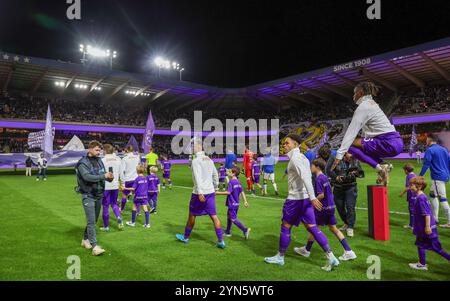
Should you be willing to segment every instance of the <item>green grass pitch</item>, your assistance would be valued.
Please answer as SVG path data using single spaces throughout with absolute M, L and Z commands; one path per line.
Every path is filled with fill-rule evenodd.
M 403 227 L 408 220 L 406 199 L 397 197 L 404 185 L 405 177 L 401 168 L 404 162 L 396 160 L 389 187 L 390 231 L 391 239 L 385 242 L 375 241 L 368 236 L 366 185 L 374 183 L 376 173 L 365 165 L 366 178 L 358 181 L 359 193 L 355 237 L 347 240 L 359 257 L 353 262 L 342 262 L 338 268 L 328 274 L 320 269 L 326 262 L 323 252 L 316 243 L 313 247 L 311 257 L 306 259 L 293 253 L 293 246 L 304 245 L 308 234 L 303 226 L 292 230 L 292 242 L 287 253 L 285 266 L 275 266 L 264 263 L 263 258 L 277 253 L 282 203 L 287 192 L 287 182 L 281 179 L 286 163 L 279 163 L 276 170 L 277 180 L 281 195 L 276 199 L 269 183 L 270 198 L 248 196 L 250 207 L 240 209 L 239 218 L 245 225 L 252 228 L 251 240 L 245 241 L 241 232 L 234 226 L 231 238 L 225 238 L 227 245 L 225 251 L 215 247 L 216 237 L 209 217 L 198 217 L 189 245 L 176 242 L 175 234 L 183 232 L 187 216 L 192 183 L 190 171 L 186 165 L 173 166 L 172 174 L 175 187 L 171 190 L 162 190 L 159 199 L 158 215 L 151 215 L 151 229 L 143 229 L 144 216 L 137 217 L 137 228 L 126 227 L 122 232 L 118 232 L 114 214 L 110 213 L 110 233 L 98 232 L 99 244 L 107 250 L 101 257 L 93 257 L 90 252 L 81 248 L 80 243 L 85 223 L 85 218 L 79 195 L 74 192 L 75 176 L 71 174 L 49 175 L 47 182 L 36 182 L 34 177 L 26 177 L 22 174 L 0 174 L 0 215 L 1 225 L 0 238 L 2 254 L 0 258 L 0 280 L 67 280 L 67 256 L 76 255 L 81 258 L 81 280 L 204 280 L 240 280 L 244 281 L 285 280 L 367 280 L 368 256 L 377 255 L 381 260 L 381 280 L 450 280 L 450 264 L 436 254 L 428 252 L 429 272 L 409 269 L 408 263 L 417 261 L 417 250 L 414 244 L 415 237 Z M 218 216 L 226 227 L 225 196 L 217 196 Z M 327 229 L 323 229 L 329 240 L 336 256 L 342 255 L 342 247 Z M 450 230 L 438 229 L 443 248 L 450 251 Z M 124 221 L 130 220 L 132 203 L 128 203 L 123 217 Z M 240 181 L 246 186 L 242 176 Z

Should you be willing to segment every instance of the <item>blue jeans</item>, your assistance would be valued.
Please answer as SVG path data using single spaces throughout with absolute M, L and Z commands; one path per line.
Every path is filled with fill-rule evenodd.
M 86 241 L 87 238 L 93 247 L 97 246 L 96 233 L 96 225 L 101 210 L 102 204 L 102 196 L 95 196 L 88 194 L 82 194 L 82 204 L 85 212 L 86 218 L 86 227 L 84 231 L 83 237 Z
M 334 195 L 334 199 L 335 205 L 341 219 L 348 227 L 353 229 L 356 219 L 356 213 L 357 189 L 357 185 L 351 186 L 334 187 L 333 193 Z
M 45 180 L 46 178 L 46 168 L 41 168 L 43 169 L 38 169 L 37 178 L 38 180 L 42 174 L 42 176 Z

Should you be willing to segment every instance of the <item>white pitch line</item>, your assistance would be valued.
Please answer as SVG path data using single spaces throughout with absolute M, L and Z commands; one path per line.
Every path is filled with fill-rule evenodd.
M 251 194 L 246 194 L 247 196 L 255 198 L 265 199 L 269 199 L 281 201 L 284 201 L 284 199 L 280 198 L 269 197 L 253 195 Z M 409 213 L 408 212 L 390 211 L 389 212 L 390 214 L 403 215 L 409 215 Z M 181 186 L 173 185 L 173 187 L 174 187 L 193 190 L 192 189 L 192 187 Z M 368 209 L 369 208 L 359 207 L 354 207 L 359 210 L 363 210 L 367 211 Z

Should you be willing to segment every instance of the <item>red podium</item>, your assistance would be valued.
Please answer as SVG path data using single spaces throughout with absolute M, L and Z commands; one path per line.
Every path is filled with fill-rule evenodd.
M 369 231 L 369 235 L 376 240 L 389 240 L 389 219 L 388 200 L 387 187 L 380 185 L 368 185 L 367 188 L 368 212 Z

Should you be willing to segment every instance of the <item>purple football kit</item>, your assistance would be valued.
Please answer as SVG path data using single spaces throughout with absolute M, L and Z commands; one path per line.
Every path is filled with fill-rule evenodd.
M 160 184 L 160 180 L 158 176 L 155 174 L 151 174 L 147 177 L 148 181 L 148 202 L 150 207 L 156 209 L 157 205 L 158 189 L 158 185 Z
M 120 221 L 121 224 L 121 222 L 120 213 L 118 205 L 118 198 L 119 192 L 118 188 L 113 190 L 105 190 L 104 193 L 102 201 L 103 208 L 102 215 L 103 220 L 105 228 L 109 226 L 109 206 L 111 206 L 115 215 Z
M 410 184 L 409 184 L 411 179 L 416 177 L 416 174 L 412 173 L 409 173 L 406 177 L 405 189 L 406 188 L 408 188 L 407 194 L 408 210 L 409 208 L 410 218 L 409 226 L 412 227 L 413 227 L 414 223 L 414 216 L 413 212 L 414 202 L 416 201 L 416 197 L 415 193 L 410 190 L 409 191 Z
M 170 176 L 171 164 L 169 160 L 164 160 L 163 163 L 163 178 L 166 179 L 170 179 Z
M 218 169 L 219 179 L 219 183 L 224 183 L 225 181 L 226 174 L 226 170 L 224 166 L 220 166 Z
M 321 201 L 323 207 L 321 211 L 315 210 L 316 224 L 320 226 L 332 225 L 336 225 L 337 222 L 335 216 L 335 206 L 332 193 L 331 186 L 326 175 L 323 173 L 316 177 L 314 187 L 316 195 L 324 194 L 324 198 Z
M 314 190 L 317 196 L 323 193 L 324 197 L 321 201 L 323 207 L 321 211 L 319 211 L 314 208 L 316 224 L 320 226 L 335 226 L 337 223 L 335 216 L 335 208 L 334 199 L 330 183 L 327 176 L 322 173 L 315 177 Z M 352 251 L 351 247 L 350 247 L 345 238 L 339 241 L 343 247 L 345 251 Z M 308 240 L 306 247 L 306 249 L 309 253 L 315 240 Z
M 418 248 L 419 260 L 422 265 L 426 265 L 426 250 L 430 250 L 435 252 L 447 259 L 450 262 L 450 255 L 443 249 L 439 240 L 435 220 L 432 213 L 431 205 L 426 195 L 423 193 L 417 196 L 413 206 L 414 223 L 413 228 L 413 232 L 416 236 L 416 241 L 415 243 Z M 425 221 L 426 216 L 430 216 L 430 222 L 431 234 L 425 234 L 426 219 Z
M 260 183 L 260 166 L 258 161 L 252 163 L 253 179 L 253 183 Z
M 237 214 L 239 209 L 240 201 L 240 195 L 243 191 L 242 186 L 238 179 L 232 178 L 229 183 L 227 191 L 230 193 L 227 197 L 225 205 L 228 207 L 228 212 L 227 227 L 225 232 L 228 236 L 230 233 L 233 222 L 244 234 L 248 231 L 237 218 Z
M 148 186 L 149 182 L 147 177 L 145 176 L 138 176 L 134 181 L 132 188 L 134 188 L 134 197 L 133 201 L 136 206 L 137 207 L 143 205 L 147 205 L 148 199 Z M 133 209 L 132 214 L 132 223 L 134 224 L 136 216 L 137 211 Z M 145 212 L 146 225 L 150 224 L 149 223 L 149 211 Z

